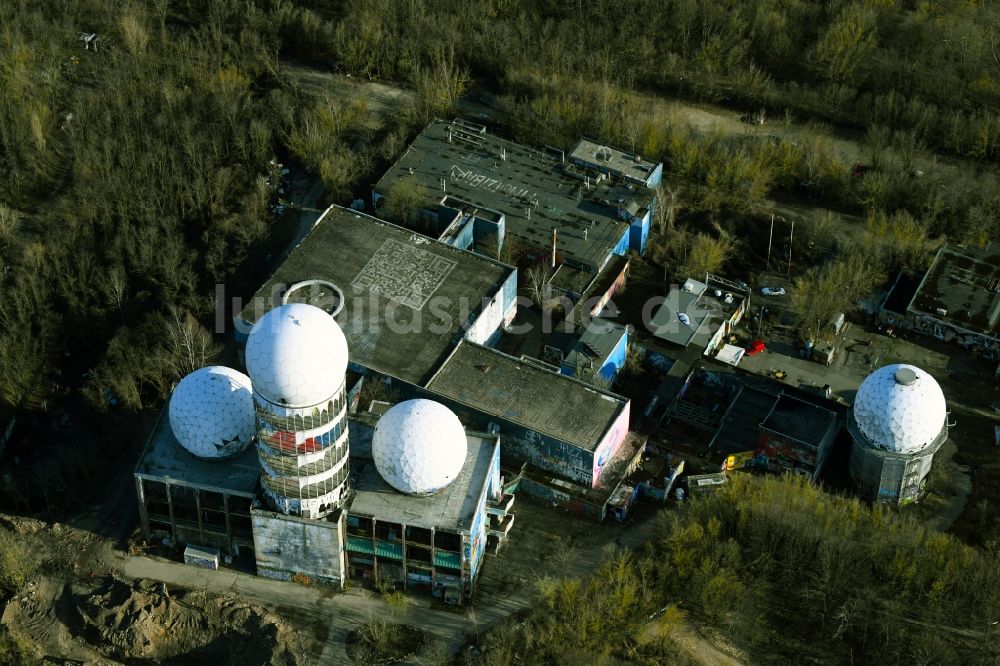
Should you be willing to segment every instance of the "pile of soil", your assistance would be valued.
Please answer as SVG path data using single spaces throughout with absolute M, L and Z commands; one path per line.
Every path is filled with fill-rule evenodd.
M 163 583 L 148 581 L 125 582 L 111 577 L 105 577 L 63 585 L 61 590 L 50 580 L 43 579 L 36 589 L 11 600 L 4 609 L 3 624 L 23 636 L 30 638 L 41 655 L 135 665 L 154 664 L 244 664 L 254 666 L 293 666 L 302 663 L 301 639 L 273 613 L 235 598 L 196 591 L 169 591 Z

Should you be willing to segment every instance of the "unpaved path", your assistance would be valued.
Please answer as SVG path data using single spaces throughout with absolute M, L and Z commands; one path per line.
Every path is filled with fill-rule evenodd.
M 847 164 L 867 160 L 867 151 L 862 142 L 834 134 L 828 127 L 804 125 L 782 119 L 755 125 L 742 122 L 737 112 L 703 105 L 696 105 L 639 93 L 640 108 L 649 116 L 682 122 L 703 133 L 718 133 L 726 135 L 775 136 L 796 142 L 822 142 Z M 309 92 L 351 95 L 363 95 L 371 111 L 383 120 L 392 117 L 392 113 L 413 99 L 414 92 L 385 83 L 360 80 L 302 63 L 283 62 L 282 75 Z M 849 235 L 864 227 L 862 218 L 813 205 L 808 202 L 766 200 L 761 212 L 774 214 L 790 221 L 808 224 L 824 216 L 829 217 L 840 234 Z M 473 119 L 498 118 L 500 110 L 484 102 L 490 95 L 470 96 L 458 101 L 459 113 Z M 922 168 L 933 169 L 937 161 L 929 158 Z
M 648 623 L 639 636 L 639 643 L 644 644 L 654 641 L 664 632 L 696 661 L 704 666 L 741 666 L 744 662 L 727 653 L 720 650 L 710 641 L 691 625 L 681 628 L 669 628 L 659 618 Z
M 362 588 L 351 588 L 343 592 L 336 592 L 328 588 L 303 586 L 224 569 L 214 571 L 201 569 L 157 558 L 142 556 L 121 556 L 118 562 L 119 571 L 128 578 L 160 580 L 174 586 L 232 595 L 275 609 L 283 616 L 291 615 L 293 619 L 313 625 L 321 624 L 325 630 L 325 641 L 309 655 L 309 663 L 341 666 L 350 662 L 345 649 L 347 636 L 350 631 L 373 616 L 388 613 L 385 603 Z M 423 629 L 428 641 L 440 641 L 454 654 L 465 642 L 467 621 L 464 613 L 445 611 L 430 607 L 430 600 L 409 596 L 407 610 L 402 621 Z M 485 627 L 500 618 L 482 610 L 479 620 Z M 409 663 L 422 663 L 418 656 Z

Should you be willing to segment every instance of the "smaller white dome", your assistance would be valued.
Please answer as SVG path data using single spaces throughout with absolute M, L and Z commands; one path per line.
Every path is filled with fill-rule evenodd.
M 940 387 L 931 375 L 914 366 L 906 364 L 895 364 L 882 367 L 868 376 L 860 386 L 852 408 L 855 421 L 862 434 L 876 447 L 896 453 L 916 453 L 930 445 L 940 434 L 945 425 L 947 410 L 945 398 Z
M 427 399 L 416 399 L 399 403 L 388 410 L 379 420 L 373 436 L 372 453 L 376 467 L 387 483 L 401 492 L 412 495 L 431 495 L 443 489 L 456 479 L 464 466 L 467 454 L 467 441 L 464 427 L 454 413 L 442 404 Z
M 310 407 L 328 401 L 343 386 L 348 362 L 348 349 L 344 334 L 333 318 L 321 309 L 304 303 L 291 303 L 271 309 L 259 319 L 250 332 L 245 351 L 246 365 L 255 390 L 270 403 L 291 407 Z
M 176 386 L 170 400 L 168 414 L 170 425 L 176 439 L 188 451 L 199 458 L 218 459 L 232 458 L 243 453 L 252 442 L 255 434 L 255 415 L 250 378 L 238 371 L 222 366 L 208 366 L 188 374 Z

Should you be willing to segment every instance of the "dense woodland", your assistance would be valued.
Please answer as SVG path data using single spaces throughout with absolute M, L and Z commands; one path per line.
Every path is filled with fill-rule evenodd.
M 492 91 L 506 132 L 529 143 L 568 146 L 580 135 L 590 135 L 668 162 L 670 214 L 653 257 L 665 262 L 723 263 L 733 252 L 710 246 L 740 218 L 760 212 L 769 196 L 788 192 L 867 217 L 869 234 L 893 247 L 889 264 L 920 263 L 940 238 L 981 242 L 997 235 L 1000 188 L 989 166 L 1000 147 L 1000 8 L 984 2 L 814 1 L 701 2 L 697 0 L 577 3 L 486 0 L 467 2 L 185 1 L 36 3 L 18 0 L 0 7 L 0 142 L 8 167 L 0 173 L 0 244 L 6 300 L 0 313 L 0 392 L 8 402 L 44 401 L 81 384 L 96 405 L 111 395 L 133 408 L 161 399 L 190 359 L 192 328 L 209 315 L 213 283 L 241 279 L 251 286 L 274 226 L 271 208 L 281 181 L 272 161 L 295 159 L 314 168 L 328 188 L 328 199 L 345 203 L 397 153 L 423 120 L 449 110 L 465 87 Z M 859 179 L 819 132 L 809 141 L 741 141 L 697 133 L 674 117 L 644 112 L 643 99 L 652 94 L 721 103 L 743 113 L 827 123 L 863 139 L 871 154 Z M 303 94 L 282 73 L 291 60 L 412 88 L 417 102 L 390 127 L 371 128 L 364 101 Z M 932 152 L 961 159 L 968 168 L 939 172 Z M 81 31 L 101 35 L 94 49 L 84 49 Z M 674 226 L 678 211 L 696 224 Z
M 993 663 L 1000 616 L 1000 599 L 993 593 L 1000 581 L 1000 556 L 995 544 L 978 550 L 887 510 L 867 508 L 857 500 L 833 496 L 802 479 L 735 475 L 726 489 L 659 516 L 661 534 L 640 553 L 610 550 L 603 565 L 588 579 L 543 579 L 539 584 L 541 603 L 525 616 L 512 619 L 494 629 L 483 640 L 484 655 L 472 662 L 486 666 L 514 664 L 643 664 L 684 663 L 691 657 L 682 638 L 692 623 L 709 625 L 753 663 L 851 663 L 966 664 Z
M 37 424 L 59 409 L 75 423 L 73 447 L 57 433 L 22 445 L 21 452 L 43 445 L 55 454 L 31 474 L 23 466 L 13 481 L 14 505 L 51 516 L 86 504 L 105 478 L 109 448 L 134 452 L 138 435 L 115 429 L 137 410 L 160 405 L 175 380 L 219 352 L 230 336 L 213 332 L 215 284 L 225 283 L 229 294 L 248 296 L 265 277 L 295 225 L 274 211 L 286 186 L 279 163 L 323 182 L 327 201 L 345 204 L 360 195 L 430 117 L 452 114 L 462 92 L 491 106 L 490 128 L 527 143 L 568 148 L 584 134 L 667 164 L 649 260 L 672 274 L 752 265 L 762 254 L 748 242 L 776 199 L 791 199 L 827 209 L 800 232 L 805 244 L 792 276 L 803 334 L 901 267 L 922 268 L 942 240 L 980 243 L 1000 237 L 1000 5 L 980 0 L 650 0 L 620 1 L 446 0 L 150 0 L 9 0 L 0 4 L 0 325 L 0 400 Z M 745 648 L 790 659 L 791 633 L 823 643 L 837 659 L 950 660 L 957 654 L 985 657 L 964 632 L 985 631 L 998 612 L 985 590 L 996 590 L 996 556 L 804 486 L 770 481 L 735 485 L 728 494 L 696 503 L 682 516 L 664 518 L 663 558 L 616 554 L 594 581 L 548 581 L 542 606 L 526 625 L 502 627 L 493 637 L 523 639 L 525 653 L 553 663 L 606 655 L 653 663 L 673 638 L 652 644 L 636 639 L 637 619 L 671 602 L 666 618 L 686 612 L 726 629 Z M 364 99 L 304 90 L 287 71 L 294 65 L 402 86 L 413 92 L 392 118 L 375 120 Z M 736 137 L 695 130 L 683 117 L 650 102 L 663 97 L 716 105 L 752 120 L 766 116 L 776 135 Z M 858 140 L 864 148 L 860 169 L 842 158 L 830 137 Z M 491 663 L 508 663 L 512 653 L 496 645 L 486 653 Z M 796 141 L 781 137 L 778 128 L 806 126 Z M 98 33 L 100 40 L 86 49 L 79 33 Z M 861 221 L 846 232 L 841 214 Z M 928 633 L 925 622 L 956 628 Z

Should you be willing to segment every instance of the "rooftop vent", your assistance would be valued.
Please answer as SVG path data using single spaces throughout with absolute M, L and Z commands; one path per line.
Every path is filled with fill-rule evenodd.
M 906 386 L 912 385 L 917 379 L 916 373 L 910 367 L 899 367 L 894 374 L 894 379 L 898 384 Z

